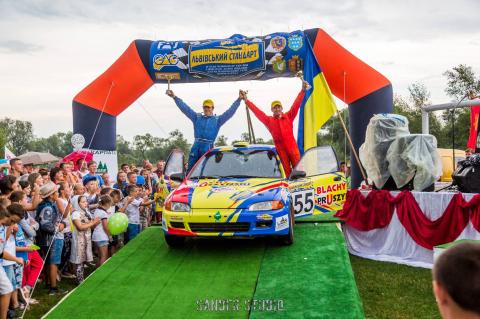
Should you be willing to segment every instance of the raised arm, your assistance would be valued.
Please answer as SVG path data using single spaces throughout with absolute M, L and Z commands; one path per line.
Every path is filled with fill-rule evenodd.
M 167 90 L 166 93 L 169 97 L 173 98 L 176 104 L 181 111 L 193 122 L 195 121 L 197 114 L 194 110 L 189 107 L 185 102 L 174 94 L 172 90 Z
M 268 122 L 268 116 L 255 105 L 249 100 L 247 98 L 245 101 L 246 104 L 249 108 L 264 125 L 267 126 Z
M 240 104 L 241 99 L 239 97 L 238 99 L 234 101 L 230 108 L 225 111 L 224 113 L 219 116 L 219 126 L 221 126 L 232 117 L 237 110 Z
M 289 118 L 293 120 L 297 115 L 300 107 L 302 103 L 303 99 L 305 95 L 305 91 L 303 88 L 297 96 L 289 111 L 286 114 Z

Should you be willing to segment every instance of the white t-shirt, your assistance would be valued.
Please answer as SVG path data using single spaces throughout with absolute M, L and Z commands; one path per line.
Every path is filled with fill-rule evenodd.
M 140 197 L 140 199 L 137 198 L 132 201 L 127 207 L 125 211 L 125 212 L 128 217 L 129 223 L 132 224 L 140 224 L 140 211 L 139 209 L 140 205 L 143 201 Z M 127 196 L 124 200 L 123 205 L 125 205 L 128 199 Z
M 16 256 L 16 252 L 15 237 L 13 233 L 11 233 L 10 236 L 6 242 L 4 246 L 4 251 L 9 253 L 10 255 L 15 256 Z M 13 261 L 3 259 L 3 263 L 2 264 L 3 266 L 7 266 L 15 264 L 15 262 Z
M 113 204 L 107 211 L 107 213 L 108 217 L 109 217 L 115 213 L 115 207 Z
M 102 222 L 96 226 L 93 232 L 92 237 L 92 241 L 107 241 L 110 239 L 109 238 L 104 229 L 103 226 Z M 101 221 L 108 219 L 108 215 L 106 211 L 102 209 L 98 208 L 94 210 L 94 218 L 100 218 Z
M 6 236 L 7 227 L 3 225 L 0 225 L 0 253 L 3 253 L 5 244 Z M 3 264 L 3 259 L 0 259 L 0 264 Z
M 62 218 L 62 220 L 65 224 L 65 226 L 62 232 L 64 234 L 71 233 L 71 228 L 70 215 L 67 215 L 67 217 Z M 58 199 L 61 201 L 64 208 L 65 210 L 68 204 L 68 202 L 66 199 L 60 198 Z

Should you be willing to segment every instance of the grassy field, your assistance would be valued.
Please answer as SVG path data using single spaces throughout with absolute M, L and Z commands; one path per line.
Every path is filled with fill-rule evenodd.
M 374 261 L 350 255 L 350 259 L 363 305 L 366 318 L 386 318 L 390 319 L 405 318 L 413 318 L 417 319 L 426 318 L 431 319 L 436 318 L 440 318 L 432 291 L 431 276 L 431 271 L 427 269 L 412 267 L 391 263 Z
M 351 255 L 350 258 L 358 289 L 361 297 L 366 318 L 440 318 L 431 289 L 431 272 L 427 269 L 417 268 L 389 263 L 373 261 L 356 257 Z M 60 301 L 63 296 L 47 296 L 47 290 L 40 283 L 33 297 L 41 301 L 39 305 L 34 305 L 27 312 L 24 318 L 39 318 Z M 63 279 L 60 284 L 60 288 L 71 290 L 75 288 L 73 280 Z

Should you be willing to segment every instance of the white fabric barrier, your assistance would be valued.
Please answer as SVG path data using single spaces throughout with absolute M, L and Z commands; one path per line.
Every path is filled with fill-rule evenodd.
M 418 245 L 410 236 L 398 219 L 395 208 L 390 224 L 384 228 L 367 231 L 360 231 L 345 224 L 343 226 L 343 230 L 346 240 L 348 249 L 350 253 L 357 256 L 374 260 L 391 262 L 418 267 L 429 268 L 433 268 L 433 250 L 429 250 Z M 433 221 L 441 217 L 449 203 L 455 193 L 441 192 L 436 193 L 430 192 L 412 192 L 420 208 L 426 217 Z M 476 231 L 470 221 L 468 225 L 456 240 L 465 239 L 469 239 L 480 240 L 480 233 Z M 469 201 L 475 194 L 463 194 L 464 200 Z M 392 196 L 397 196 L 398 192 L 391 192 Z M 368 192 L 361 192 L 365 197 Z

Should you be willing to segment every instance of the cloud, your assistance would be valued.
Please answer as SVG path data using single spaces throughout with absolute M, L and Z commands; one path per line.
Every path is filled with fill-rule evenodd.
M 42 50 L 43 47 L 39 45 L 33 43 L 29 43 L 18 40 L 3 40 L 5 41 L 0 41 L 0 52 L 5 53 L 30 53 Z

